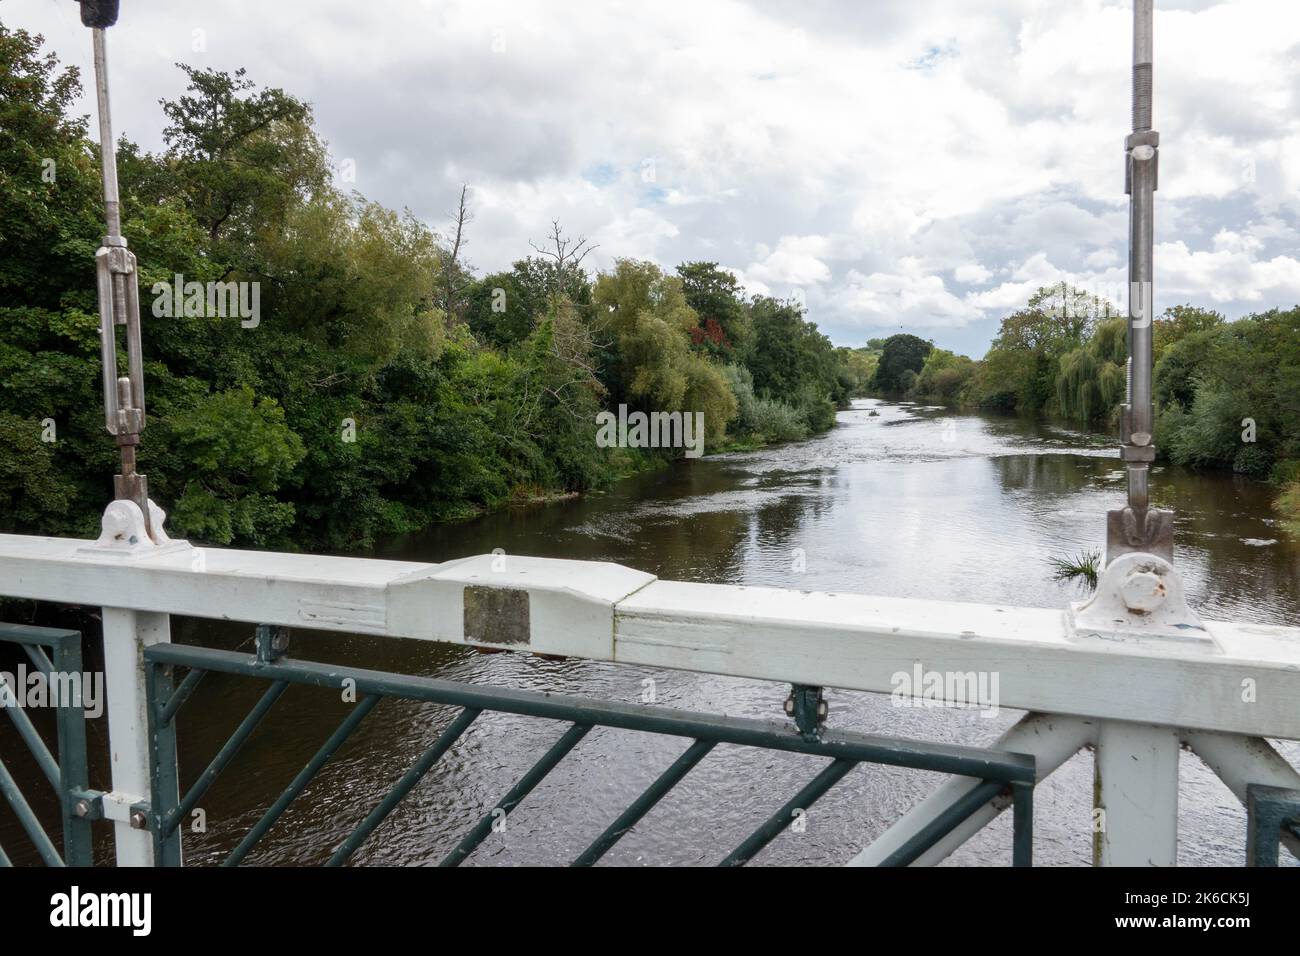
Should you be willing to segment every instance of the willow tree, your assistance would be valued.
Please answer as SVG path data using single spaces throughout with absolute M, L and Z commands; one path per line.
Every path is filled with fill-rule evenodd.
M 1061 357 L 1055 383 L 1057 400 L 1062 415 L 1085 424 L 1109 419 L 1123 398 L 1126 384 L 1126 319 L 1112 318 L 1098 323 L 1087 343 L 1066 353 Z
M 612 271 L 599 275 L 592 295 L 600 331 L 615 338 L 617 358 L 607 372 L 613 403 L 623 402 L 645 411 L 703 412 L 708 441 L 715 445 L 722 441 L 726 424 L 737 416 L 736 400 L 718 365 L 704 355 L 692 351 L 690 331 L 698 326 L 698 315 L 688 304 L 680 278 L 665 275 L 654 263 L 620 258 Z

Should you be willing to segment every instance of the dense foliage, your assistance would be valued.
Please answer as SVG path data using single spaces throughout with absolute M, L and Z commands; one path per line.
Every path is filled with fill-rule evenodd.
M 153 497 L 170 512 L 169 531 L 204 542 L 344 550 L 515 500 L 585 490 L 683 452 L 598 446 L 596 416 L 603 409 L 704 413 L 708 448 L 798 438 L 832 426 L 836 407 L 861 390 L 872 371 L 860 352 L 834 349 L 795 303 L 745 297 L 732 274 L 710 262 L 684 263 L 671 275 L 648 261 L 619 260 L 609 272 L 592 277 L 582 268 L 584 241 L 567 239 L 559 225 L 508 270 L 477 277 L 459 257 L 461 221 L 453 239 L 437 235 L 418 219 L 342 191 L 307 104 L 279 89 L 260 89 L 244 75 L 182 67 L 190 81 L 183 97 L 162 103 L 165 151 L 153 154 L 119 143 L 124 232 L 139 258 L 149 414 L 140 454 Z M 93 536 L 117 466 L 117 449 L 103 429 L 93 257 L 104 228 L 97 151 L 82 119 L 68 115 L 81 80 L 42 51 L 41 37 L 0 27 L 0 530 Z M 257 283 L 261 307 L 255 322 L 183 309 L 159 316 L 152 307 L 172 295 L 154 292 L 179 274 L 186 283 Z
M 903 395 L 912 390 L 919 374 L 923 369 L 932 348 L 932 344 L 912 334 L 897 334 L 884 341 L 874 380 L 875 388 L 885 395 Z

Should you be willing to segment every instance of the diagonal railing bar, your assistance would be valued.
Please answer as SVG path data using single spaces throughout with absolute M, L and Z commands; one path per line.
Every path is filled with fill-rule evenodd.
M 190 670 L 179 686 L 172 693 L 160 711 L 159 720 L 163 723 L 170 723 L 177 712 L 189 698 L 208 671 L 195 668 Z
M 334 853 L 326 866 L 341 866 L 455 742 L 481 713 L 479 709 L 465 708 L 392 789 L 380 804 L 375 808 Z
M 768 819 L 718 865 L 723 867 L 743 866 L 792 823 L 796 810 L 807 810 L 841 779 L 857 765 L 858 761 L 836 760 L 823 769 L 820 773 Z
M 263 695 L 189 790 L 176 808 L 161 821 L 161 833 L 164 838 L 174 832 L 183 818 L 192 811 L 223 769 L 227 766 L 288 686 L 287 681 L 275 681 Z
M 23 644 L 22 646 L 25 653 L 42 674 L 49 676 L 53 668 L 51 662 L 41 646 L 32 644 Z
M 977 810 L 1000 793 L 1004 785 L 996 781 L 985 781 L 948 807 L 923 827 L 910 839 L 880 863 L 882 867 L 903 867 L 908 866 Z
M 273 826 L 283 812 L 302 792 L 325 764 L 381 700 L 378 696 L 368 695 L 360 700 L 339 726 L 283 792 L 272 806 L 221 865 L 228 867 L 238 865 L 252 848 Z
M 37 850 L 43 862 L 50 866 L 60 867 L 64 865 L 63 860 L 21 792 L 5 764 L 0 759 L 0 791 L 12 808 L 20 823 Z
M 61 773 L 57 762 L 49 750 L 40 734 L 22 707 L 18 703 L 7 681 L 0 677 L 0 700 L 3 704 L 3 708 L 9 716 L 46 777 L 57 792 L 61 786 Z
M 10 868 L 13 866 L 12 862 L 4 851 L 3 846 L 0 846 L 0 868 Z
M 491 832 L 499 814 L 503 819 L 527 796 L 584 737 L 592 729 L 592 725 L 574 723 L 547 752 L 511 789 L 508 793 L 440 863 L 440 867 L 458 867 Z
M 702 760 L 716 745 L 714 741 L 696 740 L 570 865 L 577 867 L 592 866 L 628 832 Z

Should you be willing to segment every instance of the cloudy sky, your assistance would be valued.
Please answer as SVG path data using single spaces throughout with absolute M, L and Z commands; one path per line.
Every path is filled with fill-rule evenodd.
M 734 271 L 751 292 L 802 297 L 820 328 L 843 346 L 906 329 L 968 354 L 982 355 L 1001 318 L 1039 286 L 1063 279 L 1117 299 L 1126 282 L 1122 139 L 1128 130 L 1131 18 L 1128 0 L 678 0 L 541 3 L 431 0 L 268 2 L 253 0 L 122 0 L 122 19 L 109 35 L 116 127 L 145 148 L 161 147 L 159 97 L 178 95 L 184 85 L 175 61 L 225 69 L 243 66 L 258 84 L 278 86 L 309 101 L 334 157 L 362 193 L 444 228 L 461 183 L 471 184 L 474 215 L 467 254 L 479 271 L 506 266 L 544 236 L 552 219 L 600 244 L 588 264 L 604 268 L 617 257 L 650 258 L 669 268 L 684 260 L 711 259 Z M 1161 187 L 1157 195 L 1156 305 L 1193 302 L 1236 315 L 1300 302 L 1300 8 L 1297 0 L 1157 0 L 1155 125 L 1162 135 Z M 41 33 L 62 59 L 90 73 L 90 41 L 71 0 L 1 0 L 0 20 Z

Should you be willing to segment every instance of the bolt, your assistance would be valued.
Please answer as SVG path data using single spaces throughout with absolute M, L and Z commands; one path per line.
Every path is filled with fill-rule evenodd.
M 139 830 L 144 830 L 148 828 L 148 823 L 146 814 L 142 811 L 131 811 L 129 819 L 130 827 Z
M 91 811 L 91 805 L 89 801 L 85 799 L 78 799 L 74 806 L 74 811 L 77 817 L 85 817 L 89 815 Z
M 1167 596 L 1167 589 L 1162 577 L 1155 573 L 1145 570 L 1134 570 L 1126 578 L 1121 586 L 1121 593 L 1126 606 L 1135 613 L 1146 614 L 1158 608 Z

